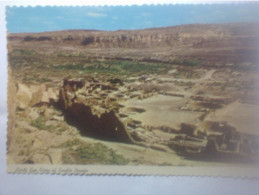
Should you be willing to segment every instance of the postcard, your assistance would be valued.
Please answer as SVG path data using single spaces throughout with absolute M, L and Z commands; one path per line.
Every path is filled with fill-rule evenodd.
M 169 175 L 234 176 L 259 177 L 259 61 L 258 57 L 259 47 L 259 2 L 238 4 L 206 4 L 119 6 L 83 6 L 79 7 L 67 6 L 6 7 L 8 62 L 8 119 L 6 159 L 8 173 L 83 174 Z

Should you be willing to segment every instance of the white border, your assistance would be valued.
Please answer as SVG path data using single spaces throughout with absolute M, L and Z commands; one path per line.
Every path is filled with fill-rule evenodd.
M 166 177 L 144 176 L 86 176 L 82 177 L 78 176 L 46 175 L 31 175 L 7 174 L 5 157 L 6 147 L 6 125 L 7 119 L 6 98 L 7 80 L 6 33 L 4 15 L 4 6 L 16 6 L 56 5 L 104 5 L 132 5 L 153 4 L 184 3 L 186 4 L 193 3 L 197 4 L 202 3 L 233 3 L 233 1 L 221 1 L 217 0 L 211 1 L 198 1 L 186 0 L 182 1 L 158 0 L 129 0 L 125 1 L 113 0 L 108 1 L 100 0 L 75 0 L 71 4 L 72 0 L 52 1 L 54 0 L 36 1 L 31 0 L 21 1 L 4 1 L 0 0 L 0 73 L 0 89 L 3 89 L 4 93 L 0 93 L 0 195 L 25 194 L 100 194 L 216 194 L 258 194 L 259 189 L 258 180 L 252 179 L 211 177 L 195 177 L 189 176 L 184 177 L 176 176 Z M 249 2 L 249 0 L 245 0 L 244 2 Z

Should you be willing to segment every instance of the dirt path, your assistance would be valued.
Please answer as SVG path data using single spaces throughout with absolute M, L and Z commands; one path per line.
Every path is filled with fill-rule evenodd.
M 210 70 L 205 73 L 204 77 L 201 78 L 197 80 L 194 86 L 193 87 L 193 93 L 198 92 L 198 91 L 203 89 L 204 87 L 201 85 L 205 82 L 212 79 L 212 77 L 214 73 L 215 71 L 216 73 L 216 69 L 212 69 L 214 70 Z
M 200 81 L 208 80 L 212 78 L 212 76 L 216 70 L 217 69 L 212 69 L 214 70 L 210 70 L 206 72 L 204 77 L 200 79 L 202 80 Z

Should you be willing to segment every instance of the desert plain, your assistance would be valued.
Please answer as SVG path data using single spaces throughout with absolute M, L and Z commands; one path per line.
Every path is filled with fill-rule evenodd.
M 8 33 L 8 112 L 7 164 L 57 164 L 136 165 L 196 166 L 258 164 L 259 152 L 259 74 L 258 70 L 259 36 L 259 23 L 229 23 L 225 24 L 194 24 L 151 29 L 107 31 L 89 30 L 71 30 L 35 33 Z

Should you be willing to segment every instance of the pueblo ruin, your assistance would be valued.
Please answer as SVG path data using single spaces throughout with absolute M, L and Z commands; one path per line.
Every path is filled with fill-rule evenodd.
M 216 165 L 258 163 L 259 147 L 258 115 L 259 107 L 259 80 L 258 63 L 259 39 L 258 35 L 259 25 L 252 23 L 235 23 L 231 24 L 198 24 L 152 29 L 125 31 L 91 31 L 77 30 L 35 33 L 8 34 L 8 53 L 9 65 L 8 102 L 9 119 L 8 124 L 8 164 L 94 164 L 149 165 Z

